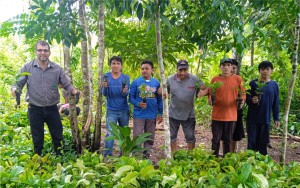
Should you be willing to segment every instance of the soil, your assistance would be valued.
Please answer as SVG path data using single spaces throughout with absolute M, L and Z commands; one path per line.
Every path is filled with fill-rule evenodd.
M 203 127 L 205 126 L 196 125 L 196 137 L 197 141 L 195 146 L 203 148 L 209 152 L 211 152 L 211 141 L 212 137 L 211 130 L 209 126 Z M 161 156 L 164 156 L 164 149 L 160 147 L 164 145 L 164 133 L 163 129 L 156 130 L 155 141 L 154 145 L 150 159 L 155 163 L 160 160 Z M 286 155 L 286 162 L 288 163 L 294 161 L 300 162 L 300 143 L 290 139 L 288 139 Z M 268 149 L 268 153 L 272 158 L 274 160 L 279 162 L 280 158 L 281 143 L 282 139 L 279 137 L 274 138 L 271 135 L 270 144 Z M 186 143 L 182 129 L 179 130 L 177 141 L 179 149 L 187 149 Z M 247 138 L 242 139 L 238 144 L 237 152 L 239 152 L 247 150 Z M 222 149 L 220 149 L 220 153 L 222 153 Z
M 164 151 L 165 139 L 163 125 L 161 124 L 157 126 L 155 136 L 155 140 L 150 157 L 150 160 L 154 163 L 152 164 L 157 164 L 159 160 L 165 158 Z M 209 152 L 211 152 L 211 140 L 212 136 L 210 126 L 204 126 L 196 125 L 196 147 L 200 147 L 203 148 Z M 288 139 L 286 155 L 286 163 L 293 161 L 300 162 L 300 142 L 295 141 L 291 139 Z M 281 142 L 282 141 L 281 137 L 276 136 L 272 135 L 270 139 L 270 144 L 268 149 L 268 153 L 275 161 L 279 162 L 280 158 Z M 178 149 L 187 149 L 186 143 L 182 129 L 180 127 L 177 139 Z M 239 152 L 247 150 L 247 137 L 242 140 L 238 144 L 237 152 Z M 118 155 L 118 152 L 114 152 L 114 155 Z M 220 149 L 220 154 L 222 154 L 222 149 Z M 132 125 L 130 122 L 130 128 Z

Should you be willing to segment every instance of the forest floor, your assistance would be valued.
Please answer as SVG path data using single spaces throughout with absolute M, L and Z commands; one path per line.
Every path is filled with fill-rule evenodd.
M 164 151 L 165 139 L 163 125 L 159 124 L 161 125 L 157 125 L 155 136 L 155 140 L 150 157 L 150 159 L 155 165 L 161 159 L 165 158 Z M 211 141 L 212 137 L 211 130 L 209 125 L 205 126 L 196 125 L 196 143 L 195 147 L 199 147 L 203 148 L 209 152 L 211 152 Z M 286 155 L 286 163 L 293 161 L 300 162 L 300 142 L 295 141 L 291 139 L 288 139 Z M 270 144 L 271 148 L 268 148 L 268 154 L 278 163 L 280 159 L 280 152 L 282 140 L 281 137 L 271 136 L 270 140 Z M 180 128 L 177 139 L 178 149 L 187 149 L 185 140 L 183 132 L 181 128 Z M 247 134 L 245 138 L 239 142 L 237 152 L 239 152 L 247 150 Z M 114 156 L 118 155 L 118 151 L 114 152 Z M 132 123 L 130 123 L 129 127 L 132 127 Z M 220 154 L 222 154 L 222 149 L 220 149 Z

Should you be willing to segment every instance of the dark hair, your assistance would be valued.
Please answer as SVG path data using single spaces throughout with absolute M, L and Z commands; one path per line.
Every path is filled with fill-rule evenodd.
M 109 61 L 109 66 L 110 66 L 113 60 L 120 62 L 122 66 L 122 59 L 118 56 L 114 56 L 110 58 Z
M 149 60 L 145 60 L 141 63 L 141 67 L 143 64 L 149 64 L 153 70 L 153 67 L 154 69 L 153 62 Z
M 270 67 L 273 71 L 273 64 L 269 61 L 265 60 L 267 61 L 263 61 L 259 64 L 258 69 L 258 70 L 263 69 L 267 69 L 265 68 Z
M 238 66 L 239 64 L 237 60 L 235 59 L 231 59 L 233 65 L 234 65 Z
M 37 50 L 37 45 L 48 46 L 48 50 L 50 51 L 50 45 L 45 41 L 40 40 L 36 42 L 34 46 L 35 50 Z

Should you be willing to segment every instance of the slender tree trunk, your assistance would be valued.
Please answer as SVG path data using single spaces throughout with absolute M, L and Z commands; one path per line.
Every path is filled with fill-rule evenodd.
M 82 147 L 85 148 L 89 146 L 90 146 L 90 128 L 92 116 L 92 110 L 90 106 L 91 102 L 90 101 L 90 78 L 89 74 L 90 72 L 89 67 L 88 56 L 88 52 L 87 31 L 87 24 L 85 18 L 85 4 L 84 0 L 79 0 L 79 18 L 80 24 L 83 30 L 83 35 L 85 36 L 81 41 L 81 63 L 83 79 L 84 83 L 83 90 L 83 109 L 82 130 Z
M 203 66 L 201 66 L 201 61 L 203 58 L 205 51 L 204 47 L 203 46 L 199 48 L 199 52 L 200 56 L 199 55 L 199 60 L 196 72 L 196 76 L 197 75 L 202 72 Z
M 294 88 L 297 77 L 298 57 L 299 42 L 300 18 L 300 13 L 298 13 L 298 17 L 296 23 L 295 31 L 294 50 L 294 55 L 292 61 L 292 73 L 289 85 L 288 93 L 285 102 L 285 109 L 283 119 L 283 138 L 281 150 L 280 162 L 284 164 L 286 160 L 286 155 L 287 137 L 288 119 L 291 101 Z M 300 3 L 299 1 L 299 5 L 300 7 Z
M 93 85 L 93 73 L 92 68 L 93 66 L 92 45 L 91 43 L 92 39 L 88 26 L 87 28 L 88 44 L 88 59 L 89 65 L 88 63 L 89 69 L 89 73 L 90 79 L 89 77 L 90 87 L 89 89 L 90 93 L 90 107 L 92 110 L 93 112 L 93 98 L 94 94 Z
M 69 99 L 70 108 L 69 109 L 70 113 L 69 117 L 72 134 L 73 142 L 75 149 L 78 152 L 76 153 L 81 153 L 81 142 L 77 119 L 76 110 L 75 97 L 71 95 L 68 95 Z M 63 44 L 64 59 L 64 63 L 65 71 L 68 77 L 70 78 L 71 82 L 72 84 L 73 82 L 72 75 L 70 67 L 70 56 L 71 58 L 70 52 L 70 48 Z
M 237 60 L 239 64 L 238 65 L 238 69 L 237 74 L 240 74 L 240 70 L 241 68 L 243 56 L 237 53 L 237 52 L 234 48 L 233 53 L 233 58 Z
M 167 85 L 165 76 L 163 60 L 162 53 L 161 33 L 160 18 L 160 11 L 159 0 L 155 0 L 156 6 L 156 20 L 155 24 L 156 28 L 156 36 L 157 54 L 158 62 L 160 70 L 161 79 L 163 91 L 163 97 L 165 93 L 166 95 L 167 93 Z M 169 112 L 168 106 L 169 108 L 169 106 L 167 97 L 166 96 L 163 100 L 163 120 L 164 126 L 165 132 L 164 130 L 165 136 L 165 154 L 167 159 L 170 159 L 171 157 L 170 139 Z
M 251 66 L 254 66 L 254 51 L 255 47 L 254 49 L 255 39 L 255 33 L 253 30 L 253 35 L 251 39 Z
M 94 138 L 93 143 L 93 150 L 97 150 L 100 149 L 101 133 L 101 128 L 102 108 L 102 93 L 101 91 L 102 87 L 103 67 L 104 57 L 105 53 L 104 40 L 104 31 L 105 27 L 104 22 L 104 1 L 100 0 L 99 3 L 99 30 L 98 42 L 99 46 L 98 53 L 99 57 L 98 64 L 98 83 L 97 108 L 95 122 Z
M 81 153 L 81 142 L 77 119 L 76 110 L 75 97 L 71 95 L 69 95 L 70 111 L 70 118 L 69 116 L 71 128 L 72 132 L 73 142 L 75 148 L 78 153 Z M 70 49 L 67 45 L 66 47 L 64 40 L 63 42 L 63 46 L 64 60 L 64 65 L 65 71 L 67 75 L 71 81 L 71 83 L 73 83 L 72 74 L 70 67 L 71 61 Z M 68 26 L 64 24 L 67 23 L 63 20 L 61 20 L 61 27 L 64 28 L 68 27 Z M 65 1 L 61 0 L 58 1 L 60 7 L 65 5 Z M 62 11 L 61 14 L 64 14 Z

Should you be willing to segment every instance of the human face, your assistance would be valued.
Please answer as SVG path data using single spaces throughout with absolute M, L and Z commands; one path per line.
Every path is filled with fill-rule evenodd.
M 45 45 L 37 44 L 36 51 L 35 49 L 36 56 L 39 62 L 43 63 L 47 63 L 49 59 L 50 54 L 51 54 L 49 49 L 47 45 Z
M 231 73 L 233 74 L 237 74 L 237 69 L 238 69 L 236 65 L 233 64 L 231 65 L 232 67 Z
M 230 63 L 224 62 L 226 63 L 221 64 L 220 67 L 221 72 L 222 70 L 222 74 L 223 76 L 227 76 L 231 75 L 232 68 L 232 64 Z
M 188 69 L 184 68 L 179 69 L 177 71 L 177 75 L 178 79 L 182 81 L 186 79 L 188 74 Z
M 113 73 L 117 74 L 121 72 L 122 67 L 122 63 L 116 60 L 112 60 L 111 64 L 110 65 L 112 73 Z
M 150 64 L 144 64 L 141 66 L 142 74 L 143 78 L 147 80 L 149 80 L 150 79 L 153 72 L 153 69 Z
M 270 76 L 272 72 L 272 71 L 271 67 L 267 67 L 263 69 L 262 67 L 259 71 L 261 78 L 265 80 L 270 78 Z

